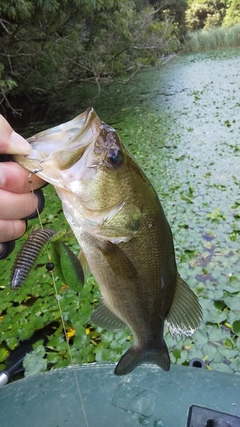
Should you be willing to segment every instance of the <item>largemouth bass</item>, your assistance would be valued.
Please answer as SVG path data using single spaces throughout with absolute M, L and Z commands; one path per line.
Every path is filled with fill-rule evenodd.
M 15 156 L 16 161 L 54 186 L 61 200 L 65 216 L 81 247 L 80 259 L 86 270 L 89 268 L 99 285 L 103 300 L 92 315 L 92 322 L 107 329 L 117 330 L 129 327 L 134 335 L 134 344 L 121 358 L 115 369 L 115 375 L 127 374 L 143 362 L 152 362 L 167 371 L 170 367 L 170 358 L 164 338 L 164 321 L 166 320 L 171 331 L 175 333 L 190 335 L 198 326 L 202 316 L 202 312 L 196 296 L 180 276 L 176 266 L 172 234 L 157 194 L 148 179 L 122 142 L 114 129 L 100 120 L 95 111 L 91 108 L 71 121 L 42 132 L 28 139 L 33 149 L 32 153 L 27 157 Z

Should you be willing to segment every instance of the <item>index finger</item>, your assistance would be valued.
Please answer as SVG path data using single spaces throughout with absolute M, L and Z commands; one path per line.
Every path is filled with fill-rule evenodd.
M 16 154 L 27 155 L 31 153 L 32 149 L 30 145 L 26 140 L 13 130 L 13 129 L 7 121 L 1 114 L 0 116 L 0 154 Z
M 11 192 L 18 193 L 26 193 L 41 187 L 46 184 L 41 178 L 36 175 L 31 177 L 31 184 L 29 178 L 29 171 L 28 171 L 18 164 L 14 162 L 4 162 L 0 164 L 0 188 Z

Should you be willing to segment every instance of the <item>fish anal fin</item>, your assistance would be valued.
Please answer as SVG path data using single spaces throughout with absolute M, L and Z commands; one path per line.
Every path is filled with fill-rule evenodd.
M 105 302 L 101 301 L 93 313 L 90 320 L 95 324 L 105 329 L 116 331 L 123 330 L 127 327 L 127 325 L 113 313 L 112 313 L 104 303 Z
M 202 310 L 197 297 L 194 293 L 189 287 L 187 283 L 177 274 L 177 284 L 171 308 L 166 318 L 169 329 L 172 334 L 176 334 L 190 336 L 195 330 L 199 325 L 202 318 Z
M 135 368 L 143 363 L 152 363 L 157 365 L 167 372 L 170 368 L 170 360 L 168 350 L 164 341 L 161 347 L 162 348 L 141 349 L 134 346 L 130 347 L 127 351 L 121 358 L 116 367 L 114 371 L 115 375 L 119 375 L 118 376 L 127 374 L 134 370 Z

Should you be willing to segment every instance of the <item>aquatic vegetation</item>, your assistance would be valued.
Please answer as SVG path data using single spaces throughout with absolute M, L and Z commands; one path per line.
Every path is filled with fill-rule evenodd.
M 102 98 L 95 100 L 94 106 L 105 120 L 115 127 L 157 190 L 173 232 L 178 266 L 181 275 L 197 294 L 203 308 L 204 320 L 192 338 L 173 338 L 167 330 L 165 337 L 172 363 L 188 365 L 191 358 L 200 357 L 205 361 L 207 369 L 240 373 L 240 309 L 239 305 L 240 291 L 240 275 L 239 250 L 240 236 L 239 124 L 240 106 L 238 93 L 240 61 L 238 50 L 228 50 L 176 57 L 159 71 L 143 73 L 132 86 L 107 88 Z M 0 263 L 1 323 L 0 368 L 4 366 L 9 351 L 17 346 L 18 340 L 32 337 L 36 330 L 47 328 L 48 337 L 43 358 L 47 360 L 48 368 L 66 366 L 70 362 L 50 275 L 46 270 L 46 258 L 43 254 L 23 287 L 15 292 L 10 291 L 8 284 L 13 257 Z M 129 330 L 116 333 L 93 327 L 88 321 L 99 298 L 97 283 L 90 277 L 79 295 L 64 284 L 56 276 L 56 282 L 73 356 L 74 363 L 110 361 L 116 362 L 121 354 L 127 350 L 132 340 Z M 45 190 L 47 205 L 42 215 L 43 225 L 57 230 L 67 227 L 61 212 L 61 204 L 49 185 Z M 74 253 L 78 254 L 78 245 L 71 234 L 66 236 L 66 241 Z M 71 101 L 74 110 L 80 98 L 76 89 L 76 100 Z

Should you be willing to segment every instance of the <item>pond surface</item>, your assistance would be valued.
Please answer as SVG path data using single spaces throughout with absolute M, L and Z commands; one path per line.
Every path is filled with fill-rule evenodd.
M 150 179 L 158 193 L 173 232 L 178 266 L 181 275 L 198 295 L 203 308 L 204 320 L 191 339 L 173 338 L 167 331 L 166 341 L 171 353 L 172 363 L 187 364 L 195 357 L 204 359 L 208 369 L 240 373 L 240 341 L 238 337 L 240 333 L 240 265 L 239 261 L 240 227 L 240 196 L 239 192 L 240 180 L 239 176 L 240 158 L 240 50 L 229 50 L 175 57 L 169 61 L 160 69 L 143 72 L 133 81 L 125 85 L 117 84 L 103 87 L 101 95 L 94 98 L 97 89 L 89 85 L 73 89 L 67 98 L 59 96 L 58 102 L 53 106 L 44 124 L 40 123 L 30 124 L 29 129 L 21 132 L 27 136 L 50 126 L 70 119 L 90 106 L 94 106 L 101 119 L 116 128 L 121 137 Z M 9 276 L 9 263 L 1 262 L 0 269 L 2 290 L 7 285 Z M 55 224 L 62 224 L 63 220 L 56 216 L 48 216 L 47 222 L 54 220 Z M 113 361 L 115 356 L 111 353 Z

